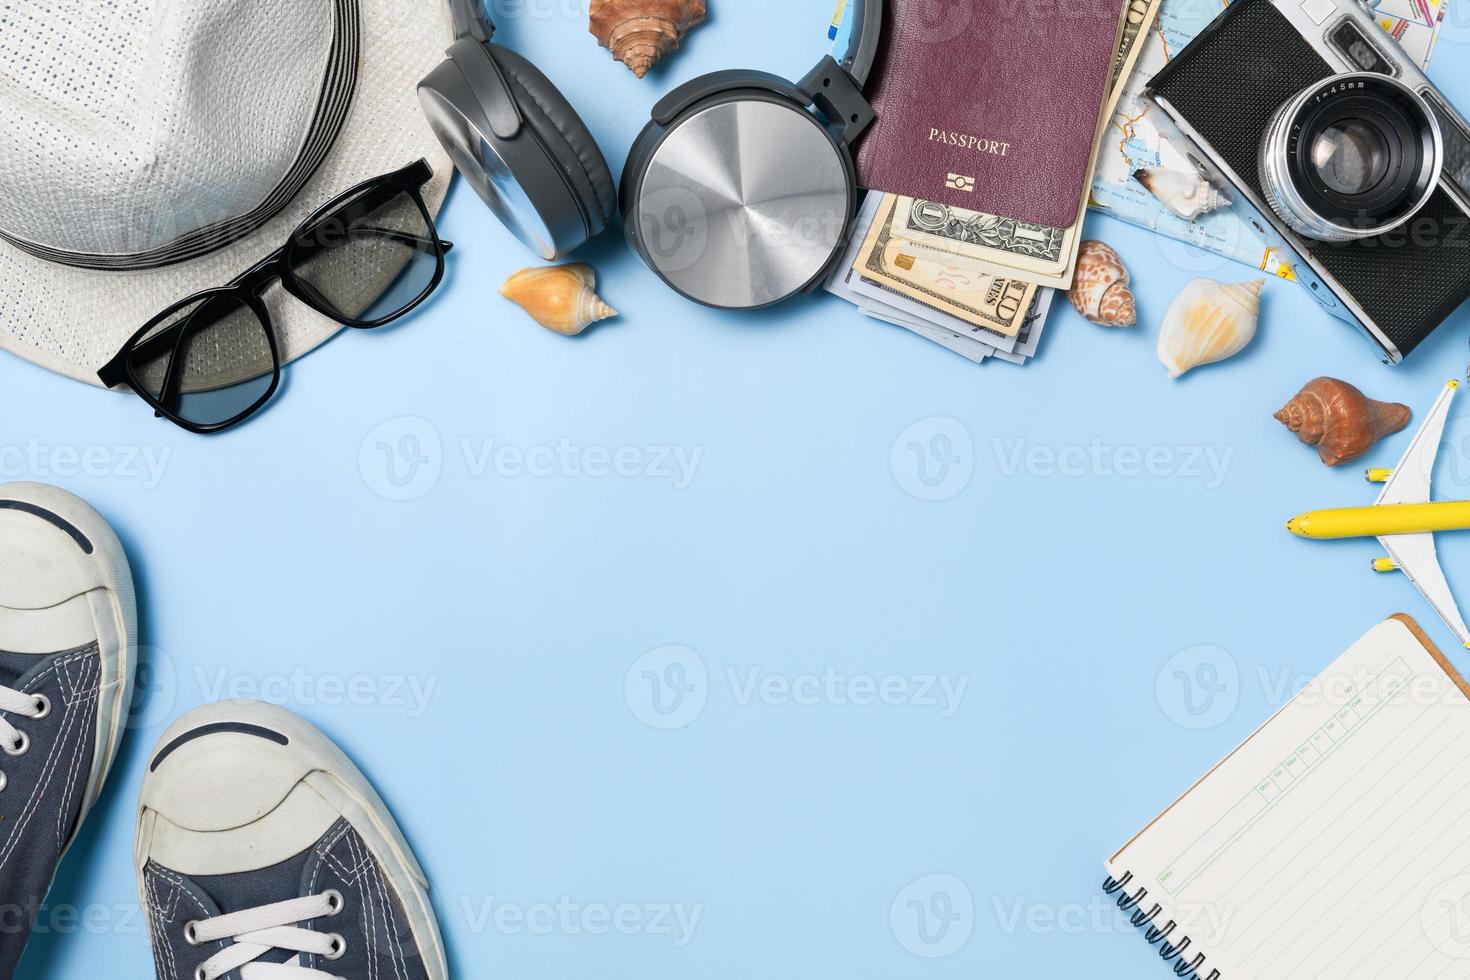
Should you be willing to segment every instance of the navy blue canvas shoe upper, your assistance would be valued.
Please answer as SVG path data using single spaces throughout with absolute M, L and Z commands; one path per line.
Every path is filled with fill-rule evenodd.
M 108 524 L 85 502 L 52 486 L 19 483 L 0 485 L 0 980 L 14 975 L 62 859 L 100 794 L 125 729 L 134 673 L 136 622 L 131 576 L 120 543 Z
M 140 894 L 147 916 L 159 980 L 449 980 L 445 952 L 429 898 L 427 879 L 390 814 L 364 776 L 328 738 L 301 718 L 275 705 L 237 701 L 205 705 L 176 720 L 158 741 L 142 786 L 135 853 Z
M 346 820 L 339 820 L 315 846 L 282 862 L 257 870 L 228 874 L 187 877 L 151 861 L 145 867 L 143 884 L 159 980 L 198 980 L 202 977 L 251 980 L 271 976 L 260 969 L 267 964 L 282 964 L 282 969 L 270 971 L 285 980 L 316 980 L 320 977 L 426 979 L 426 972 L 405 911 L 376 860 Z M 295 900 L 309 902 L 315 898 L 326 911 L 300 920 L 289 919 L 292 909 L 274 917 L 284 928 L 300 930 L 303 946 L 318 938 L 329 951 L 315 954 L 278 947 L 238 970 L 216 975 L 210 962 L 227 962 L 231 951 L 248 938 L 240 935 L 200 941 L 208 925 L 232 914 L 259 912 Z M 284 970 L 285 963 L 299 968 Z
M 17 693 L 17 706 L 29 698 L 30 707 L 0 714 L 8 731 L 0 731 L 0 903 L 0 976 L 12 976 L 65 849 L 75 835 L 82 815 L 83 797 L 93 763 L 100 673 L 98 644 L 45 656 L 0 652 L 0 698 Z

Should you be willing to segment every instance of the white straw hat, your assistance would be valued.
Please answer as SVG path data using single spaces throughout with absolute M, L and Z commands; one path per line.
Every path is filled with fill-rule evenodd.
M 452 167 L 421 113 L 415 84 L 441 61 L 454 32 L 443 0 L 13 0 L 0 6 L 0 227 L 0 348 L 76 379 L 99 385 L 96 373 L 148 319 L 192 292 L 224 284 L 276 248 L 309 212 L 348 187 L 425 157 L 436 175 L 423 194 L 434 212 L 442 205 Z M 340 326 L 273 288 L 266 293 L 284 361 L 302 355 L 335 333 Z

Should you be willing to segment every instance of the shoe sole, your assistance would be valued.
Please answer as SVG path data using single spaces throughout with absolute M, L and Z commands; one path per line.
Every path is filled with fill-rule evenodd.
M 253 701 L 223 701 L 198 707 L 173 723 L 160 739 L 154 753 L 195 729 L 212 724 L 235 723 L 258 726 L 284 735 L 302 764 L 300 778 L 306 781 L 344 816 L 363 840 L 403 901 L 417 948 L 421 951 L 428 980 L 448 980 L 447 955 L 429 896 L 429 882 L 401 830 L 372 784 L 336 743 L 304 719 L 279 706 Z M 144 849 L 144 809 L 140 807 L 135 863 L 141 895 L 148 856 Z
M 105 591 L 106 610 L 122 628 L 115 662 L 103 656 L 99 692 L 114 691 L 113 697 L 99 697 L 94 759 L 78 819 L 77 830 L 67 844 L 68 850 L 85 819 L 98 800 L 115 761 L 127 725 L 134 689 L 137 653 L 137 618 L 134 585 L 127 557 L 113 528 L 94 508 L 76 496 L 53 486 L 33 483 L 0 484 L 0 502 L 17 502 L 48 512 L 78 531 L 90 544 L 93 552 L 85 557 L 100 572 L 101 584 L 91 592 Z M 93 612 L 96 617 L 99 611 L 94 603 Z

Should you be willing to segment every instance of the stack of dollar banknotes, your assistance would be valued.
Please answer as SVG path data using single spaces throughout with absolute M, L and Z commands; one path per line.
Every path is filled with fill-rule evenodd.
M 826 290 L 855 304 L 865 315 L 905 328 L 977 363 L 993 358 L 1024 365 L 1035 354 L 1057 292 L 1069 288 L 1074 275 L 1088 201 L 1085 193 L 1071 227 L 1051 227 L 874 189 L 867 193 L 846 252 L 826 284 Z M 1123 9 L 1109 96 L 1103 106 L 1093 144 L 1092 169 L 1096 169 L 1097 151 L 1125 91 L 1162 0 L 1130 0 Z M 1093 185 L 1091 172 L 1084 187 Z

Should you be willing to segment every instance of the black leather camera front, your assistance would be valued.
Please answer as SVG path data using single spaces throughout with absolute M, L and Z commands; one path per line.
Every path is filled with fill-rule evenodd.
M 1259 175 L 1258 157 L 1263 136 L 1278 108 L 1310 85 L 1336 73 L 1269 0 L 1239 0 L 1154 79 L 1153 91 L 1168 100 L 1258 198 L 1265 199 Z M 1303 246 L 1353 297 L 1403 355 L 1407 355 L 1470 296 L 1470 223 L 1443 187 L 1408 225 L 1382 238 L 1344 244 L 1304 241 Z

